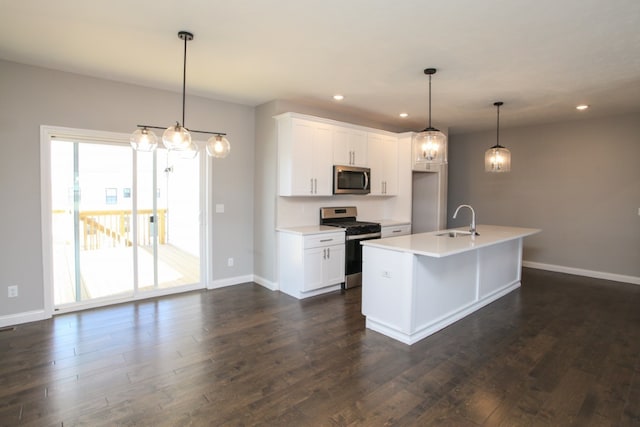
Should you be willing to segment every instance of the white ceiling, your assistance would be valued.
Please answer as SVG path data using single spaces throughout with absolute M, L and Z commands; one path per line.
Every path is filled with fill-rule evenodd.
M 276 99 L 291 100 L 364 117 L 385 124 L 389 130 L 420 130 L 426 126 L 428 107 L 428 78 L 422 71 L 429 66 L 439 69 L 432 81 L 433 125 L 447 127 L 454 133 L 495 127 L 495 101 L 502 100 L 501 127 L 546 123 L 640 111 L 640 0 L 217 0 L 121 0 L 99 1 L 75 0 L 0 0 L 0 58 L 12 61 L 181 92 L 183 42 L 176 37 L 179 30 L 188 30 L 196 36 L 188 46 L 187 93 L 254 106 Z M 574 107 L 581 102 L 592 105 L 588 111 L 580 113 Z M 330 98 L 335 92 L 346 95 L 341 104 Z M 410 118 L 399 119 L 399 112 L 409 112 Z

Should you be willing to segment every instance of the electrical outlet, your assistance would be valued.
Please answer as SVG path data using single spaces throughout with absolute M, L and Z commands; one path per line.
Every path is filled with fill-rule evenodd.
M 9 298 L 13 298 L 18 297 L 18 286 L 16 285 L 11 285 L 13 286 L 8 286 L 8 296 Z
M 391 274 L 390 272 L 385 270 L 386 271 L 382 271 L 382 277 L 389 278 L 391 278 Z
M 229 257 L 227 263 L 228 267 L 233 267 L 234 265 L 234 258 Z

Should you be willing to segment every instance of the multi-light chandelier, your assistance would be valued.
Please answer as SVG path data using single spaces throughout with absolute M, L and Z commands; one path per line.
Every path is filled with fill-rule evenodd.
M 179 151 L 185 157 L 194 157 L 198 154 L 198 149 L 192 140 L 191 133 L 199 133 L 213 135 L 207 140 L 206 151 L 211 157 L 222 158 L 227 157 L 230 151 L 230 144 L 226 137 L 225 133 L 189 129 L 185 127 L 186 71 L 187 42 L 193 40 L 193 34 L 186 31 L 180 31 L 177 36 L 184 41 L 183 72 L 182 99 L 182 123 L 178 122 L 174 125 L 167 128 L 148 125 L 137 125 L 138 129 L 134 131 L 130 138 L 130 142 L 133 149 L 137 151 L 141 151 L 150 152 L 155 150 L 158 144 L 158 138 L 151 129 L 165 129 L 162 138 L 163 144 L 167 150 Z
M 497 123 L 496 144 L 488 149 L 485 153 L 485 171 L 498 173 L 505 172 L 510 172 L 511 166 L 511 155 L 510 151 L 499 143 L 499 127 L 500 107 L 505 103 L 498 101 L 493 104 L 497 109 Z
M 429 109 L 428 126 L 414 137 L 414 149 L 415 161 L 419 163 L 447 163 L 447 138 L 445 134 L 432 126 L 431 119 L 431 81 L 432 75 L 438 71 L 434 68 L 428 68 L 423 71 L 429 77 Z

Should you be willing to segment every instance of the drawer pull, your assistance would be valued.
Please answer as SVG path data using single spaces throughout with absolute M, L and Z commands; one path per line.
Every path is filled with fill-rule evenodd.
M 321 242 L 328 242 L 333 241 L 332 237 L 331 239 L 323 239 L 319 241 Z

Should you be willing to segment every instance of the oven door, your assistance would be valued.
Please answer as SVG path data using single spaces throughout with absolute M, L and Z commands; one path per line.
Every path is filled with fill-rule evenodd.
M 347 289 L 357 287 L 362 285 L 362 247 L 361 242 L 367 240 L 378 239 L 381 237 L 381 233 L 372 233 L 370 234 L 346 236 L 345 269 L 345 282 L 342 289 Z

